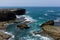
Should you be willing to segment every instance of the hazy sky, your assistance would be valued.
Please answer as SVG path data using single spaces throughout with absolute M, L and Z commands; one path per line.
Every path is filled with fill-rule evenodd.
M 0 0 L 0 6 L 58 6 L 59 8 L 60 4 L 60 0 Z

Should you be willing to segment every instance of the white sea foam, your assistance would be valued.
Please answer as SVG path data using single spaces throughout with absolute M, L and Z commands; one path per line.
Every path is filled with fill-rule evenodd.
M 49 37 L 41 36 L 40 34 L 36 34 L 32 33 L 32 36 L 37 37 L 41 38 L 39 39 L 42 40 L 55 40 L 53 38 Z
M 48 14 L 46 13 L 43 15 L 48 16 Z
M 24 21 L 28 21 L 33 22 L 38 21 L 36 20 L 31 17 L 27 15 L 21 15 L 23 16 L 19 15 L 21 16 L 16 15 L 17 18 L 20 18 L 25 17 L 22 19 L 27 19 Z
M 23 16 L 21 15 L 16 15 L 16 18 L 21 18 Z
M 44 37 L 43 36 L 39 39 L 44 40 L 54 40 L 52 38 Z
M 25 17 L 26 21 L 36 22 L 38 20 L 36 20 L 29 16 L 25 15 L 22 15 Z
M 53 10 L 47 10 L 47 12 L 56 12 Z
M 29 40 L 55 40 L 52 38 L 42 36 L 39 34 L 35 35 L 33 32 L 32 35 L 34 37 L 32 37 L 28 35 L 27 36 L 27 37 L 20 38 L 20 40 L 24 40 L 22 39 Z

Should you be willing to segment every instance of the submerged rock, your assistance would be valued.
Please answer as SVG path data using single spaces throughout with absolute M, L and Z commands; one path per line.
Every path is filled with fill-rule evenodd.
M 49 21 L 45 23 L 44 24 L 42 27 L 43 31 L 50 36 L 56 40 L 60 40 L 60 26 L 54 26 L 54 21 Z
M 29 29 L 28 25 L 24 23 L 17 25 L 18 28 L 23 29 Z

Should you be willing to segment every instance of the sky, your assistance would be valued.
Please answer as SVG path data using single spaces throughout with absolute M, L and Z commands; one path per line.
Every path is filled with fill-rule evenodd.
M 28 7 L 32 6 L 43 7 L 45 6 L 48 7 L 52 6 L 50 7 L 60 7 L 60 0 L 0 0 L 0 7 L 4 6 L 2 7 L 7 6 L 18 6 L 16 7 L 23 6 L 23 7 L 26 6 L 30 6 Z

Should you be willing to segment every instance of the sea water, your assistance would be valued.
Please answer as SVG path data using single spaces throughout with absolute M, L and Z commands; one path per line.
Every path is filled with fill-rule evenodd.
M 26 21 L 31 21 L 31 23 L 29 25 L 30 28 L 28 29 L 22 29 L 24 30 L 18 29 L 16 26 L 18 25 L 16 23 L 8 26 L 7 29 L 7 31 L 14 34 L 15 35 L 15 39 L 13 40 L 54 40 L 51 38 L 45 37 L 40 35 L 40 34 L 35 35 L 33 32 L 40 30 L 39 31 L 41 30 L 41 26 L 39 25 L 41 25 L 45 22 L 49 20 L 60 20 L 60 7 L 21 7 L 26 9 L 26 14 L 21 16 L 26 17 L 24 18 L 28 20 Z

